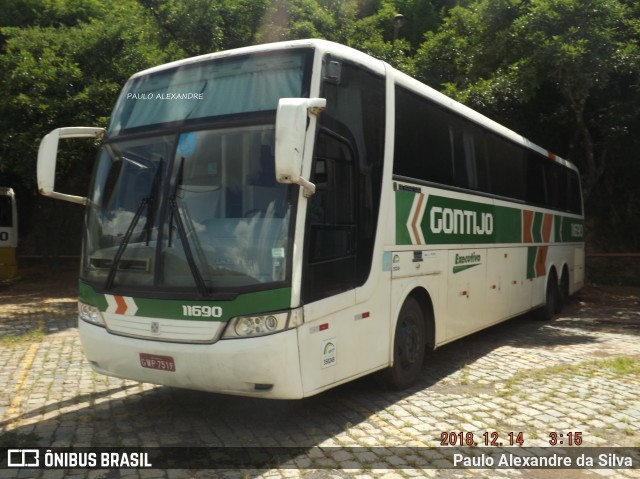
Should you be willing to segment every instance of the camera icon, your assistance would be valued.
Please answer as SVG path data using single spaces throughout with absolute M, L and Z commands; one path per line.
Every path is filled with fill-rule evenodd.
M 8 449 L 8 467 L 39 467 L 39 459 L 40 451 L 37 449 Z

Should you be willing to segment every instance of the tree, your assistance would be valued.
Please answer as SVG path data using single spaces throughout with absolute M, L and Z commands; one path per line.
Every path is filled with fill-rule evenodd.
M 272 0 L 261 22 L 257 37 L 258 42 L 263 43 L 296 39 L 313 38 L 322 38 L 345 43 L 351 31 L 353 22 L 358 12 L 357 1 L 351 0 Z
M 533 139 L 567 156 L 581 167 L 585 197 L 588 199 L 611 160 L 611 146 L 629 132 L 624 130 L 630 119 L 638 117 L 638 84 L 640 69 L 637 28 L 637 14 L 625 2 L 617 0 L 481 0 L 468 7 L 455 7 L 438 31 L 427 36 L 417 55 L 417 70 L 423 79 L 465 103 L 521 130 L 534 132 Z
M 105 126 L 121 86 L 132 73 L 151 66 L 184 57 L 263 42 L 313 37 L 330 39 L 360 49 L 433 86 L 575 162 L 581 169 L 589 214 L 597 214 L 603 228 L 616 228 L 632 245 L 640 244 L 640 225 L 627 232 L 640 205 L 640 191 L 634 178 L 640 174 L 636 153 L 640 147 L 640 2 L 627 0 L 87 0 L 0 0 L 0 155 L 0 182 L 15 186 L 21 198 L 22 234 L 29 234 L 29 224 L 46 225 L 35 216 L 30 219 L 30 211 L 42 218 L 51 217 L 53 208 L 77 208 L 37 196 L 35 181 L 35 161 L 40 138 L 54 127 L 77 125 Z M 60 186 L 84 195 L 92 155 L 85 146 L 75 146 L 60 156 Z M 51 232 L 40 232 L 38 241 L 47 246 L 52 238 Z M 401 28 L 394 28 L 393 19 L 399 13 L 407 20 Z M 69 237 L 79 238 L 80 221 Z M 71 222 L 71 213 L 58 216 Z
M 181 49 L 184 57 L 194 56 L 234 48 L 242 47 L 255 42 L 258 28 L 267 8 L 268 0 L 139 0 L 140 4 L 155 18 L 158 27 L 168 41 Z
M 86 2 L 83 9 L 74 9 L 78 2 L 57 0 L 45 3 L 49 16 L 36 12 L 21 19 L 29 24 L 0 28 L 2 39 L 0 59 L 0 181 L 14 187 L 19 197 L 21 235 L 32 236 L 22 245 L 44 254 L 69 253 L 78 252 L 82 210 L 76 206 L 63 204 L 37 195 L 35 168 L 38 148 L 41 138 L 52 129 L 63 126 L 107 126 L 109 115 L 122 85 L 132 73 L 170 59 L 176 52 L 168 48 L 160 48 L 159 40 L 145 13 L 134 1 Z M 90 145 L 75 144 L 59 156 L 57 187 L 66 192 L 85 195 L 95 152 Z M 59 249 L 66 245 L 74 245 L 70 251 Z M 57 218 L 55 222 L 47 221 L 53 217 Z M 91 10 L 92 5 L 103 5 Z

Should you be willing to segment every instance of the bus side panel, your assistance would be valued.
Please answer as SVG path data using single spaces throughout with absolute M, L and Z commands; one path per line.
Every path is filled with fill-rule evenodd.
M 305 305 L 305 323 L 297 329 L 298 335 L 301 373 L 304 395 L 308 396 L 387 366 L 389 354 L 389 317 L 390 271 L 379 272 L 379 279 L 369 298 L 356 303 L 354 290 Z M 374 264 L 374 268 L 382 268 L 382 259 Z
M 487 309 L 487 294 L 485 290 L 487 269 L 487 249 L 481 248 L 449 251 L 447 273 L 448 278 L 447 285 L 447 320 L 446 336 L 451 339 L 462 336 L 486 326 L 491 318 Z
M 445 341 L 446 323 L 442 320 L 445 316 L 444 311 L 441 307 L 444 303 L 440 296 L 446 290 L 441 283 L 445 280 L 444 270 L 447 262 L 447 252 L 442 250 L 404 251 L 391 253 L 392 259 L 392 280 L 390 300 L 391 304 L 391 317 L 389 334 L 390 338 L 389 345 L 389 363 L 391 363 L 393 354 L 393 346 L 396 323 L 401 309 L 407 297 L 416 289 L 421 289 L 425 291 L 431 300 L 434 309 L 435 345 Z
M 487 296 L 487 309 L 492 320 L 499 321 L 526 311 L 531 307 L 531 282 L 526 277 L 526 269 L 527 249 L 522 247 L 488 249 L 487 280 L 485 289 Z
M 545 304 L 546 300 L 546 290 L 552 268 L 556 273 L 556 279 L 559 283 L 562 272 L 563 260 L 568 259 L 570 263 L 573 260 L 567 256 L 567 252 L 571 250 L 569 246 L 555 245 L 548 246 L 538 246 L 530 247 L 530 249 L 535 250 L 536 260 L 531 274 L 535 276 L 532 279 L 532 299 L 531 304 L 532 308 L 536 308 Z M 543 264 L 545 268 L 541 269 L 539 257 L 543 250 L 546 249 L 546 259 Z M 568 267 L 571 268 L 571 263 Z
M 532 308 L 535 308 L 544 305 L 546 300 L 546 293 L 547 275 L 536 277 L 531 279 L 532 283 L 532 291 L 531 304 Z
M 572 244 L 558 244 L 549 246 L 549 251 L 546 266 L 545 277 L 548 275 L 551 268 L 555 268 L 557 275 L 558 282 L 561 281 L 564 266 L 566 265 L 569 276 L 569 294 L 573 294 L 584 286 L 584 246 Z M 535 306 L 544 303 L 544 289 L 542 289 L 542 296 L 537 297 L 538 302 L 532 304 Z

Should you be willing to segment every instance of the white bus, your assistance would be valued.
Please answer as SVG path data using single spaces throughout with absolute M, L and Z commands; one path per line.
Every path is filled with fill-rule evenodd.
M 267 398 L 302 398 L 379 370 L 395 388 L 406 388 L 418 378 L 426 351 L 538 307 L 546 318 L 558 311 L 566 297 L 584 285 L 583 215 L 579 177 L 575 166 L 372 57 L 342 45 L 316 39 L 255 46 L 183 60 L 136 73 L 127 82 L 114 109 L 108 128 L 63 128 L 52 131 L 40 144 L 37 177 L 42 194 L 86 204 L 79 300 L 79 331 L 86 356 L 93 370 L 108 375 L 176 387 Z M 102 139 L 87 199 L 55 192 L 54 178 L 58 139 L 82 136 Z
M 15 278 L 17 273 L 16 250 L 18 243 L 18 218 L 15 193 L 12 188 L 4 187 L 0 187 L 0 282 L 9 281 Z

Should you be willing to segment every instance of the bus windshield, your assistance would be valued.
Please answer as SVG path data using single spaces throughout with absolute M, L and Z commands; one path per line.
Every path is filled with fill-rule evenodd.
M 155 125 L 168 126 L 172 124 L 198 121 L 227 115 L 256 112 L 275 111 L 280 98 L 308 96 L 308 69 L 306 65 L 313 52 L 309 49 L 299 49 L 291 51 L 243 55 L 202 62 L 189 63 L 162 71 L 132 78 L 125 86 L 115 107 L 108 131 L 109 136 L 119 135 L 125 132 L 151 128 Z
M 293 187 L 275 182 L 273 151 L 274 133 L 273 124 L 219 129 L 206 129 L 140 139 L 107 141 L 99 153 L 87 214 L 87 235 L 83 260 L 83 277 L 93 284 L 106 290 L 123 287 L 186 288 L 203 294 L 246 287 L 266 289 L 286 280 L 292 246 L 289 234 L 295 195 L 290 194 Z
M 274 121 L 279 97 L 308 97 L 312 48 L 298 48 L 286 51 L 263 52 L 185 63 L 135 76 L 126 84 L 114 109 L 106 140 L 98 155 L 87 208 L 85 248 L 83 252 L 82 279 L 102 291 L 134 289 L 140 292 L 182 291 L 183 295 L 194 298 L 252 290 L 282 287 L 290 281 L 291 233 L 296 199 L 291 186 L 275 182 L 274 155 Z

